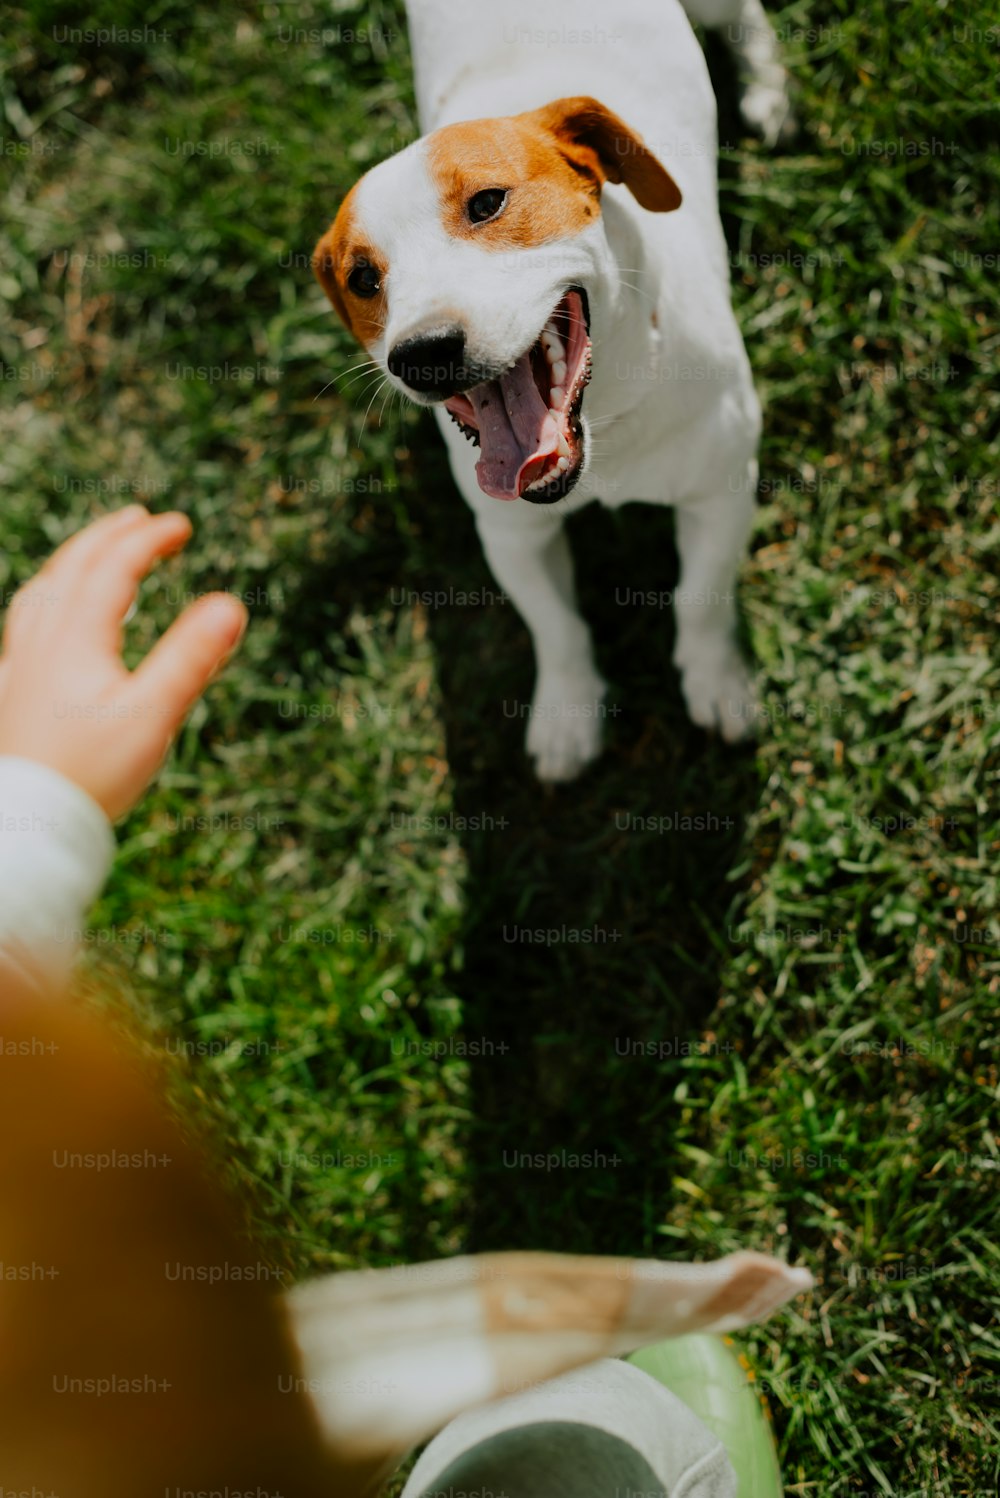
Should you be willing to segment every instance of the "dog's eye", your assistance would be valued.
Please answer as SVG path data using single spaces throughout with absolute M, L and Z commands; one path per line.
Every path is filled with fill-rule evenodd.
M 362 262 L 354 266 L 347 279 L 347 285 L 354 294 L 362 298 L 372 298 L 380 291 L 381 279 L 377 268 L 370 264 Z
M 504 206 L 507 198 L 507 189 L 491 188 L 480 191 L 470 198 L 467 205 L 467 211 L 470 222 L 479 223 L 485 222 L 497 216 Z

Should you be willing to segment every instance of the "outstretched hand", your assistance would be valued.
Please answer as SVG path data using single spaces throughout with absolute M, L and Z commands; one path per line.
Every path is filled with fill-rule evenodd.
M 156 562 L 184 547 L 192 532 L 189 520 L 177 511 L 152 517 L 141 505 L 132 505 L 101 518 L 63 544 L 11 601 L 0 656 L 0 753 L 35 760 L 65 775 L 90 795 L 113 821 L 134 806 L 161 764 L 185 716 L 238 643 L 248 622 L 245 607 L 228 593 L 208 594 L 184 610 L 133 673 L 121 660 L 123 622 L 143 578 Z

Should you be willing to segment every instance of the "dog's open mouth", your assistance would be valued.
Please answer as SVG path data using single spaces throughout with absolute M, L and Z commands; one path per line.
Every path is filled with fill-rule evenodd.
M 583 431 L 580 416 L 584 390 L 591 376 L 591 351 L 586 294 L 574 287 L 567 292 L 548 319 L 537 341 L 501 376 L 448 399 L 444 405 L 458 425 L 482 449 L 476 472 L 481 489 L 491 496 L 506 500 L 520 497 L 535 503 L 551 503 L 567 494 L 579 476 L 584 457 Z

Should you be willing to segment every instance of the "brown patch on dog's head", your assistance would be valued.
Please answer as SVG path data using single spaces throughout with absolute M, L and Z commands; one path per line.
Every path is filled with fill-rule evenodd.
M 514 251 L 578 235 L 599 217 L 601 193 L 605 181 L 625 185 L 644 209 L 663 213 L 678 208 L 682 196 L 671 176 L 630 127 L 593 97 L 578 96 L 558 100 L 541 108 L 514 116 L 463 122 L 443 127 L 426 138 L 426 163 L 438 202 L 428 201 L 427 213 L 438 215 L 448 235 L 492 251 Z M 384 333 L 388 314 L 386 257 L 371 241 L 357 206 L 358 183 L 351 189 L 330 227 L 317 243 L 312 260 L 314 272 L 341 320 L 362 345 L 370 348 Z M 476 222 L 470 216 L 470 200 L 489 189 L 500 189 L 507 195 L 495 216 Z M 371 267 L 380 279 L 373 293 L 366 296 L 351 276 L 361 267 Z
M 682 195 L 671 177 L 634 131 L 596 100 L 585 96 L 559 100 L 543 108 L 507 118 L 471 121 L 444 127 L 428 138 L 428 165 L 441 199 L 443 224 L 450 235 L 478 242 L 486 249 L 503 250 L 523 248 L 580 233 L 598 213 L 603 182 L 624 183 L 643 207 L 660 213 L 678 208 Z M 469 220 L 468 203 L 475 194 L 491 187 L 506 187 L 509 197 L 501 214 L 480 224 Z
M 318 242 L 313 253 L 312 264 L 315 275 L 345 326 L 366 347 L 379 338 L 384 330 L 386 311 L 384 284 L 387 267 L 376 249 L 366 242 L 359 229 L 352 202 L 360 184 L 355 184 L 341 206 L 333 222 Z M 362 297 L 351 290 L 348 279 L 354 269 L 361 266 L 371 266 L 380 274 L 382 287 L 374 297 Z

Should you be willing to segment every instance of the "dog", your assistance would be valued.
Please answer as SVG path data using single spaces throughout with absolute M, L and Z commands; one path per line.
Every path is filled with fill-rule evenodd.
M 753 525 L 761 412 L 730 296 L 728 254 L 718 211 L 716 102 L 692 20 L 723 30 L 743 77 L 743 117 L 772 141 L 788 128 L 791 111 L 777 40 L 757 0 L 633 0 L 576 0 L 572 8 L 545 0 L 408 0 L 421 138 L 369 171 L 351 190 L 314 250 L 313 267 L 334 308 L 392 387 L 436 412 L 457 486 L 472 508 L 489 566 L 531 630 L 537 669 L 526 747 L 543 782 L 571 781 L 600 753 L 606 684 L 595 666 L 591 635 L 578 610 L 564 518 L 594 498 L 612 508 L 632 499 L 674 506 L 680 564 L 674 657 L 691 721 L 733 742 L 750 730 L 756 713 L 753 687 L 736 640 L 735 576 Z

